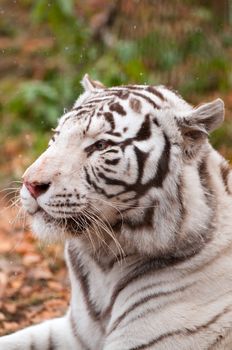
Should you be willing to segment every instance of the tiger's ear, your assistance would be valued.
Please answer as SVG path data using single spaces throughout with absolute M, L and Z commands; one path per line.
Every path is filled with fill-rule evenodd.
M 206 133 L 210 133 L 211 132 L 220 126 L 224 119 L 224 102 L 220 99 L 218 98 L 212 102 L 204 104 L 194 109 L 189 115 L 184 118 L 187 125 L 197 130 L 202 131 Z
M 204 140 L 208 137 L 209 133 L 218 128 L 224 119 L 224 102 L 219 98 L 211 102 L 204 104 L 198 107 L 193 110 L 186 116 L 180 121 L 179 125 L 184 141 L 184 148 L 185 154 L 193 156 L 197 151 Z
M 92 91 L 96 89 L 101 89 L 105 87 L 101 82 L 97 81 L 91 79 L 88 74 L 85 74 L 81 82 L 83 87 L 84 87 L 85 92 L 86 91 Z

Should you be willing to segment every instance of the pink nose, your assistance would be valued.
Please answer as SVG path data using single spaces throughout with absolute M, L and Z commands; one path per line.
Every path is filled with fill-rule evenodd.
M 48 189 L 50 187 L 50 183 L 43 183 L 33 182 L 31 183 L 27 181 L 24 181 L 24 184 L 32 196 L 33 197 L 36 199 L 37 198 L 41 195 L 45 193 Z

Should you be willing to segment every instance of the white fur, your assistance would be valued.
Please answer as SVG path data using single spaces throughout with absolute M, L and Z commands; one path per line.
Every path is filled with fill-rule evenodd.
M 100 83 L 91 81 L 87 75 L 82 81 L 86 91 L 75 104 L 73 109 L 62 117 L 57 128 L 58 134 L 48 148 L 24 174 L 24 181 L 51 184 L 48 190 L 35 200 L 24 185 L 21 192 L 23 208 L 30 214 L 33 229 L 38 237 L 45 240 L 66 239 L 66 261 L 69 269 L 72 293 L 70 307 L 66 316 L 37 325 L 0 339 L 0 349 L 7 350 L 52 349 L 105 350 L 157 349 L 161 350 L 232 349 L 232 258 L 232 198 L 230 193 L 232 174 L 228 173 L 226 188 L 221 171 L 222 158 L 206 141 L 204 131 L 208 129 L 205 120 L 214 128 L 223 118 L 223 107 L 220 100 L 194 109 L 174 93 L 162 86 L 155 88 L 163 95 L 164 99 L 143 88 L 142 92 L 145 98 L 130 94 L 142 103 L 140 111 L 132 110 L 127 99 L 119 99 L 113 92 L 127 92 L 127 87 L 102 90 Z M 113 112 L 116 133 L 124 133 L 124 138 L 132 140 L 139 131 L 146 115 L 156 118 L 160 126 L 152 124 L 150 137 L 142 141 L 136 140 L 116 153 L 93 152 L 90 156 L 86 150 L 97 141 L 106 139 L 116 143 L 124 141 L 123 137 L 107 134 L 111 129 L 111 124 L 96 112 L 111 113 L 110 104 L 113 100 L 119 103 L 126 112 L 126 116 Z M 136 201 L 133 197 L 137 189 L 119 194 L 123 189 L 122 180 L 133 186 L 138 177 L 139 165 L 134 147 L 148 154 L 140 183 L 146 185 L 160 169 L 160 157 L 164 155 L 166 145 L 165 134 L 170 143 L 168 171 L 161 185 L 152 186 Z M 99 226 L 90 227 L 87 233 L 73 237 L 64 226 L 58 224 L 59 218 L 69 219 L 79 213 L 92 210 L 101 221 Z M 162 260 L 175 254 L 186 258 L 182 261 L 158 265 L 148 272 L 145 268 L 138 278 L 132 278 L 130 283 L 122 284 L 131 276 L 135 276 L 149 258 L 158 263 Z M 106 166 L 105 159 L 112 162 L 116 157 L 121 159 L 107 176 L 118 181 L 118 185 L 107 184 L 98 173 L 94 178 L 94 169 Z M 155 207 L 152 226 L 138 225 L 149 207 Z M 204 159 L 207 170 L 206 178 L 199 177 L 199 168 Z M 90 124 L 87 115 L 92 113 L 91 104 L 95 99 L 99 99 Z M 190 136 L 193 129 L 203 133 L 194 143 Z M 95 183 L 95 187 L 86 180 L 85 168 Z M 102 188 L 111 198 L 96 191 L 96 186 Z M 122 228 L 117 232 L 114 225 L 121 219 Z M 205 243 L 203 234 L 211 234 L 210 239 Z M 155 108 L 145 97 L 153 100 L 159 108 Z M 189 258 L 187 249 L 196 247 Z M 101 225 L 112 225 L 111 232 Z M 188 155 L 184 154 L 184 148 L 192 149 Z M 210 221 L 214 221 L 213 232 L 210 231 Z M 53 220 L 48 223 L 45 213 Z M 83 107 L 83 113 L 76 117 Z M 190 133 L 186 134 L 186 124 Z M 126 206 L 129 210 L 121 212 Z M 187 247 L 182 252 L 180 247 Z

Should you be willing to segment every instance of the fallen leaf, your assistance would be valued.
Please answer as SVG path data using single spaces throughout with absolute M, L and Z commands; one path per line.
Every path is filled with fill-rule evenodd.
M 41 256 L 37 254 L 26 254 L 23 258 L 22 260 L 23 264 L 23 265 L 28 266 L 29 266 L 33 264 L 37 263 L 41 261 Z
M 14 322 L 3 322 L 3 326 L 6 331 L 13 331 L 18 329 L 19 327 L 18 323 Z

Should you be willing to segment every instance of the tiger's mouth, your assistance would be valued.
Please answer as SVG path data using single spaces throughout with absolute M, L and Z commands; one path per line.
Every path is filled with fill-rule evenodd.
M 67 232 L 73 234 L 79 234 L 86 230 L 91 226 L 91 222 L 88 217 L 81 213 L 73 215 L 72 217 L 65 217 L 55 218 L 45 211 L 43 208 L 39 207 L 36 212 L 31 216 L 33 216 L 37 214 L 40 214 L 45 222 L 45 224 L 51 224 L 57 226 Z

